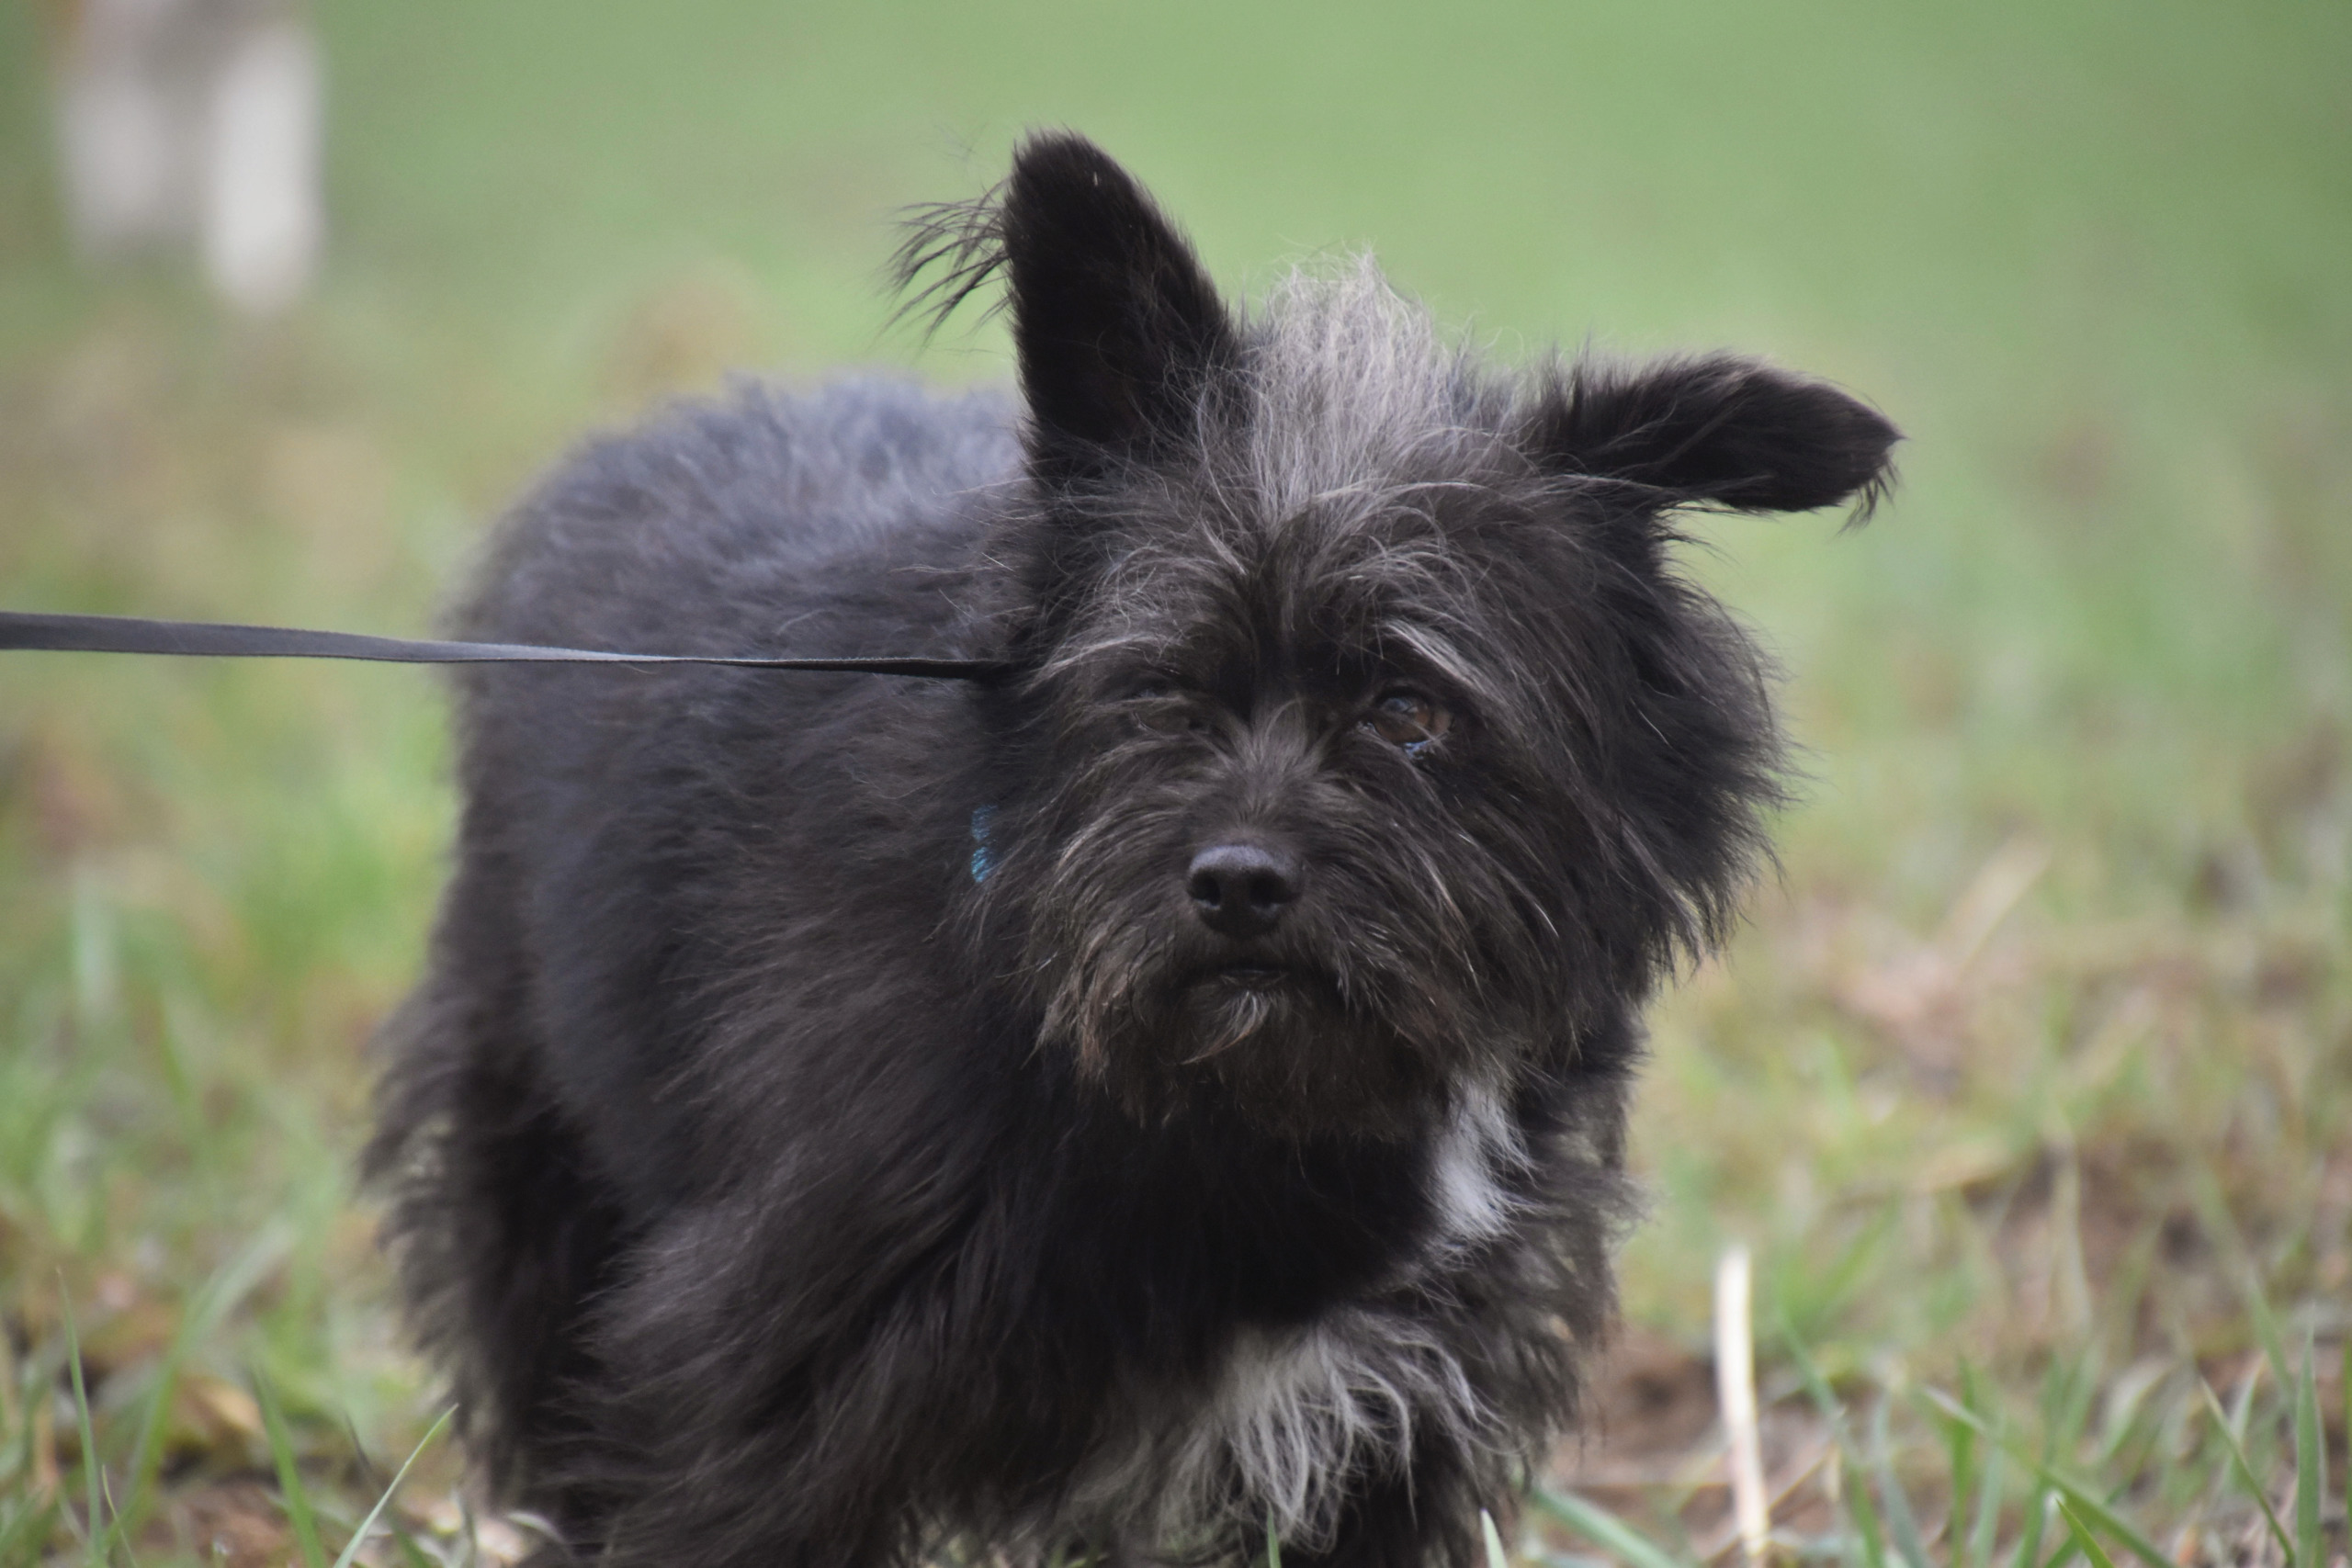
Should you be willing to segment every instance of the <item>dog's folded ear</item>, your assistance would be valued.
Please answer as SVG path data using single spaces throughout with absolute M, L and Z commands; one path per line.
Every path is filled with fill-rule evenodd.
M 1866 514 L 1891 478 L 1889 456 L 1901 433 L 1879 412 L 1836 387 L 1792 375 L 1736 355 L 1714 355 L 1629 366 L 1583 361 L 1545 387 L 1532 413 L 1529 437 L 1542 462 L 1561 471 L 1628 480 L 1670 492 L 1679 501 L 1750 511 L 1796 512 L 1853 500 Z
M 1193 251 L 1139 186 L 1099 148 L 1074 134 L 1034 136 L 1018 151 L 998 217 L 1023 388 L 1031 412 L 1035 456 L 1046 465 L 1086 467 L 1105 453 L 1142 454 L 1163 434 L 1181 434 L 1189 424 L 1208 371 L 1236 353 L 1236 328 Z

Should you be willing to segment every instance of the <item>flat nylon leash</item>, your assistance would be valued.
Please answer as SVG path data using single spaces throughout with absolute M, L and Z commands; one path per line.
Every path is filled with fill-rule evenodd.
M 819 672 L 843 672 L 984 682 L 1001 674 L 1004 666 L 994 660 L 894 657 L 855 658 L 760 657 L 639 653 L 521 644 L 405 639 L 331 631 L 115 616 L 0 611 L 0 651 L 64 651 L 243 658 L 311 658 L 418 664 L 515 663 L 687 664 Z

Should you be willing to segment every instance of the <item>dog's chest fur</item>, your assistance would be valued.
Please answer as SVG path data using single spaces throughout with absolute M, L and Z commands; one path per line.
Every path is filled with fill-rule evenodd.
M 1080 1468 L 1058 1521 L 1142 1557 L 1249 1531 L 1269 1530 L 1294 1548 L 1315 1548 L 1329 1538 L 1351 1478 L 1404 1473 L 1417 1439 L 1497 1446 L 1497 1416 L 1480 1395 L 1456 1346 L 1429 1328 L 1429 1304 L 1480 1249 L 1508 1245 L 1516 1221 L 1524 1216 L 1532 1156 L 1504 1097 L 1486 1086 L 1471 1086 L 1417 1156 L 1425 1162 L 1426 1231 L 1374 1289 L 1329 1306 L 1301 1325 L 1240 1326 L 1216 1354 L 1209 1378 L 1188 1397 L 1149 1399 L 1120 1419 Z

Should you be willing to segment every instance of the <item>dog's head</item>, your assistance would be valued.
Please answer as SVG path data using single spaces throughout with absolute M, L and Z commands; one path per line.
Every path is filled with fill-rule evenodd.
M 1680 508 L 1797 511 L 1877 496 L 1897 432 L 1843 391 L 1731 355 L 1498 375 L 1448 344 L 1367 265 L 1284 284 L 1255 312 L 1229 310 L 1183 240 L 1116 164 L 1079 138 L 1032 139 L 999 194 L 920 225 L 902 257 L 909 276 L 935 265 L 932 298 L 950 305 L 1002 268 L 1028 413 L 1026 500 L 992 549 L 1004 572 L 1003 649 L 1021 674 L 1000 698 L 1003 754 L 979 903 L 986 930 L 1011 932 L 1048 1039 L 1147 1119 L 1213 1096 L 1281 1133 L 1396 1134 L 1527 1058 L 1566 1060 L 1584 1032 L 1643 997 L 1664 968 L 1719 938 L 1761 849 L 1758 812 L 1775 798 L 1776 739 L 1756 649 L 1670 559 Z

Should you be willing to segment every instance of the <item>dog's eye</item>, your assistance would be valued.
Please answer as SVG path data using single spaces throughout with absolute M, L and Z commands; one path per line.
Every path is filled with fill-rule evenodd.
M 1448 731 L 1452 717 L 1445 709 L 1421 693 L 1408 689 L 1396 689 L 1380 695 L 1363 722 L 1384 739 L 1405 749 L 1408 754 L 1417 754 Z

